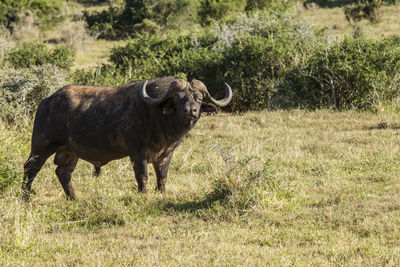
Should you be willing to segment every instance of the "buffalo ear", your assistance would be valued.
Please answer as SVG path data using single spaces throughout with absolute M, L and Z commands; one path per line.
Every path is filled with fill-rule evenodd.
M 217 108 L 214 105 L 206 103 L 202 103 L 200 112 L 203 113 L 208 114 L 206 115 L 213 114 L 217 114 L 218 112 Z
M 173 99 L 169 99 L 169 100 L 165 102 L 162 108 L 163 112 L 163 114 L 167 115 L 171 115 L 174 111 L 174 103 Z

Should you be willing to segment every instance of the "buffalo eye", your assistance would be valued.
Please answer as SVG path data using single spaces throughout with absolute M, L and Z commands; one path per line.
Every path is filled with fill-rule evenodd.
M 203 99 L 202 94 L 196 93 L 198 94 L 194 94 L 194 99 L 197 103 L 201 104 L 202 102 L 202 97 Z
M 182 99 L 186 96 L 185 92 L 181 91 L 182 92 L 177 92 L 175 95 L 175 99 L 176 101 Z

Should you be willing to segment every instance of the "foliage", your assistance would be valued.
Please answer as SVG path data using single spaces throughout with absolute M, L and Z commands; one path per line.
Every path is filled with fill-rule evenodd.
M 7 60 L 13 68 L 28 68 L 34 66 L 39 66 L 47 64 L 51 64 L 65 70 L 69 70 L 72 65 L 72 52 L 67 46 L 63 45 L 58 46 L 52 50 L 47 49 L 45 45 L 41 43 L 31 43 L 23 43 L 19 46 L 13 49 L 8 53 Z
M 394 5 L 396 2 L 396 0 L 357 0 L 352 5 L 344 7 L 345 16 L 349 23 L 352 19 L 355 23 L 361 20 L 366 19 L 370 21 L 375 22 L 379 19 L 380 13 L 380 8 L 384 5 Z
M 196 24 L 206 26 L 226 20 L 235 20 L 236 16 L 245 11 L 254 11 L 261 10 L 267 7 L 274 7 L 279 12 L 286 9 L 293 2 L 287 1 L 283 1 L 275 4 L 268 0 L 198 0 L 194 1 L 184 0 L 164 0 L 160 1 L 152 0 L 125 0 L 124 8 L 112 5 L 106 10 L 91 13 L 85 12 L 84 16 L 92 32 L 99 34 L 101 38 L 114 39 L 125 38 L 129 36 L 135 36 L 139 32 L 156 33 L 163 29 L 176 29 L 180 31 Z
M 29 119 L 30 117 L 36 109 L 42 99 L 48 96 L 66 84 L 66 75 L 61 68 L 51 65 L 45 64 L 43 65 L 33 65 L 28 68 L 18 68 L 6 67 L 0 68 L 0 117 L 5 121 L 12 123 L 21 120 Z
M 246 6 L 245 9 L 246 11 L 250 11 L 254 10 L 263 9 L 270 5 L 272 1 L 270 0 L 247 0 Z
M 215 21 L 217 21 L 234 12 L 239 12 L 243 11 L 246 4 L 246 0 L 200 0 L 200 4 L 198 13 L 200 22 L 203 25 L 208 25 Z
M 118 83 L 124 80 L 135 80 L 172 75 L 183 77 L 189 80 L 195 78 L 204 81 L 212 94 L 217 96 L 224 82 L 228 82 L 234 90 L 234 97 L 229 109 L 233 111 L 240 111 L 270 108 L 301 107 L 305 108 L 366 109 L 376 108 L 383 105 L 391 105 L 399 95 L 399 79 L 397 75 L 399 54 L 397 37 L 376 41 L 353 37 L 347 37 L 342 41 L 337 41 L 330 44 L 324 39 L 321 33 L 312 28 L 306 23 L 287 13 L 263 11 L 250 14 L 243 14 L 234 19 L 214 26 L 212 31 L 202 34 L 170 35 L 166 37 L 144 34 L 124 45 L 113 49 L 110 58 L 111 65 L 103 67 L 103 72 L 109 76 L 102 78 L 96 77 L 97 81 L 112 81 L 111 75 L 117 75 L 115 79 Z
M 12 23 L 18 23 L 21 12 L 29 11 L 36 15 L 39 19 L 42 26 L 47 26 L 50 21 L 54 24 L 56 22 L 61 20 L 61 13 L 63 2 L 62 0 L 22 0 L 18 1 L 10 0 L 0 0 L 0 24 L 4 25 L 8 28 L 12 28 Z
M 195 19 L 196 13 L 192 11 L 196 9 L 197 2 L 186 0 L 165 0 L 161 1 L 151 0 L 126 0 L 124 7 L 110 5 L 108 9 L 103 11 L 90 13 L 84 11 L 84 17 L 92 33 L 98 34 L 100 38 L 111 39 L 118 39 L 136 35 L 139 32 L 145 31 L 150 33 L 159 31 L 160 29 L 168 27 L 170 29 L 181 28 L 182 24 L 191 24 Z
M 285 72 L 280 87 L 280 94 L 285 101 L 287 106 L 292 106 L 308 108 L 319 108 L 328 107 L 338 109 L 356 108 L 361 109 L 370 109 L 395 100 L 400 96 L 400 80 L 398 75 L 400 58 L 400 37 L 393 37 L 380 40 L 355 39 L 347 36 L 343 41 L 336 43 L 329 47 L 322 47 L 303 62 L 292 67 Z
M 213 31 L 199 35 L 194 34 L 182 35 L 170 35 L 166 38 L 156 35 L 142 35 L 123 46 L 114 48 L 109 59 L 114 64 L 109 68 L 116 68 L 124 75 L 134 80 L 171 75 L 181 75 L 188 79 L 200 79 L 209 87 L 212 94 L 218 93 L 224 82 L 228 82 L 234 89 L 235 97 L 231 105 L 231 110 L 243 110 L 268 108 L 270 99 L 274 91 L 274 83 L 285 67 L 290 65 L 300 50 L 306 55 L 312 48 L 311 44 L 317 35 L 304 22 L 297 20 L 292 15 L 283 15 L 265 11 L 263 12 L 256 12 L 250 15 L 243 14 L 232 21 L 214 27 Z
M 241 15 L 234 22 L 216 27 L 215 30 L 219 40 L 216 44 L 217 49 L 222 50 L 223 56 L 222 65 L 224 68 L 221 73 L 219 79 L 223 78 L 230 83 L 235 90 L 235 98 L 231 106 L 233 110 L 261 109 L 270 107 L 270 101 L 272 96 L 275 92 L 275 84 L 281 76 L 282 71 L 291 65 L 297 58 L 306 56 L 312 52 L 314 44 L 318 35 L 308 24 L 286 13 L 272 13 L 265 11 L 263 12 L 257 12 L 251 15 Z

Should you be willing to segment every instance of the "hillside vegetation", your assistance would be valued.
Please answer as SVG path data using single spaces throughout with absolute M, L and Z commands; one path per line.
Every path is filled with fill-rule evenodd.
M 187 265 L 214 266 L 239 265 L 302 266 L 307 265 L 398 266 L 400 235 L 398 224 L 400 217 L 399 155 L 400 43 L 397 1 L 346 1 L 182 0 L 114 0 L 110 1 L 78 0 L 74 1 L 46 0 L 18 1 L 0 0 L 0 229 L 0 266 L 108 266 Z M 51 156 L 33 183 L 34 194 L 28 203 L 23 202 L 20 190 L 24 163 L 29 155 L 33 118 L 39 102 L 66 84 L 118 85 L 134 80 L 148 79 L 165 75 L 204 81 L 212 95 L 218 98 L 224 82 L 229 82 L 234 92 L 233 102 L 217 115 L 203 117 L 175 153 L 171 163 L 165 195 L 151 191 L 139 195 L 131 164 L 127 158 L 103 166 L 101 177 L 94 177 L 92 165 L 80 160 L 72 176 L 78 201 L 67 201 L 56 175 Z M 156 186 L 154 169 L 150 168 L 149 188 Z

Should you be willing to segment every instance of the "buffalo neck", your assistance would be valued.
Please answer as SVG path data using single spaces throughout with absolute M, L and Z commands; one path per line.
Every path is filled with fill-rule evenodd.
M 165 137 L 168 141 L 173 142 L 185 137 L 190 130 L 194 127 L 197 121 L 197 118 L 195 121 L 189 122 L 183 121 L 177 117 L 175 113 L 174 114 L 168 115 L 163 114 L 160 118 L 159 123 L 160 130 L 164 133 Z

